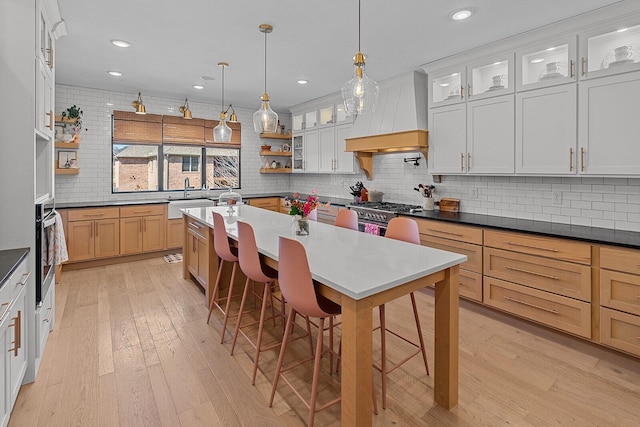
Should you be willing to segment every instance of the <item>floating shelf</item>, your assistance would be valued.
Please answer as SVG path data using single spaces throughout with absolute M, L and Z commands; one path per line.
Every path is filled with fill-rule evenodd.
M 56 142 L 55 142 L 55 148 L 66 149 L 79 149 L 79 143 Z
M 289 134 L 279 134 L 265 133 L 261 133 L 259 138 L 279 139 L 287 140 L 291 140 L 293 135 Z
M 260 152 L 260 156 L 276 156 L 289 157 L 293 154 L 289 151 L 290 152 L 283 152 L 285 151 L 280 152 L 274 151 L 267 151 L 263 150 L 261 151 Z
M 60 115 L 56 115 L 55 118 L 55 122 L 58 123 L 62 123 L 75 124 L 77 121 L 77 119 L 73 119 L 68 117 L 64 117 L 64 118 Z
M 260 171 L 260 173 L 291 173 L 291 168 L 261 168 Z
M 80 169 L 76 168 L 55 168 L 55 174 L 58 175 L 72 175 L 79 174 Z

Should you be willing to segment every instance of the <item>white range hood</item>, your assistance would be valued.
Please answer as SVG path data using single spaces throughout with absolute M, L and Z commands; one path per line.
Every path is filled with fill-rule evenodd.
M 370 180 L 372 176 L 372 156 L 377 153 L 408 152 L 422 152 L 426 159 L 428 146 L 427 141 L 427 88 L 426 75 L 418 72 L 413 72 L 379 82 L 380 90 L 376 111 L 372 114 L 358 116 L 355 121 L 349 137 L 346 141 L 346 151 L 354 152 L 361 168 Z

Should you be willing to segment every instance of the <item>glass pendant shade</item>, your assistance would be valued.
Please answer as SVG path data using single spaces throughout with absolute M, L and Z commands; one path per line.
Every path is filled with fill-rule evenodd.
M 253 115 L 254 128 L 255 132 L 260 133 L 276 133 L 277 129 L 278 119 L 277 113 L 272 110 L 269 104 L 268 99 L 264 100 L 264 95 L 263 100 L 262 107 L 257 111 Z
M 379 92 L 378 84 L 367 76 L 365 69 L 364 65 L 356 65 L 354 77 L 344 84 L 341 90 L 344 101 L 345 108 L 347 115 L 372 113 L 375 111 Z
M 221 119 L 218 124 L 213 130 L 214 142 L 230 142 L 231 140 L 232 132 L 231 128 L 227 125 L 225 120 Z

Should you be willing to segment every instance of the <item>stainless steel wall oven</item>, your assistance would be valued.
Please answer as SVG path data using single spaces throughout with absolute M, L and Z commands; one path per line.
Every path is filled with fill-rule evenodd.
M 36 307 L 42 304 L 42 299 L 54 281 L 54 266 L 47 263 L 49 248 L 53 242 L 49 242 L 48 236 L 49 232 L 49 228 L 54 226 L 56 221 L 55 212 L 55 203 L 53 197 L 44 202 L 36 205 L 36 210 L 35 214 L 36 222 L 36 240 L 35 244 L 36 252 L 35 258 L 36 272 L 35 278 L 36 290 Z

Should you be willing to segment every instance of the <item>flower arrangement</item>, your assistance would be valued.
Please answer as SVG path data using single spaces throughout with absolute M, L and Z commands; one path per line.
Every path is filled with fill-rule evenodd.
M 317 195 L 316 190 L 313 190 L 311 194 L 306 199 L 299 199 L 300 194 L 299 192 L 293 193 L 292 199 L 286 198 L 284 199 L 290 203 L 290 208 L 289 215 L 299 215 L 305 217 L 309 215 L 313 210 L 320 206 L 329 206 L 329 203 L 324 204 L 320 202 Z

